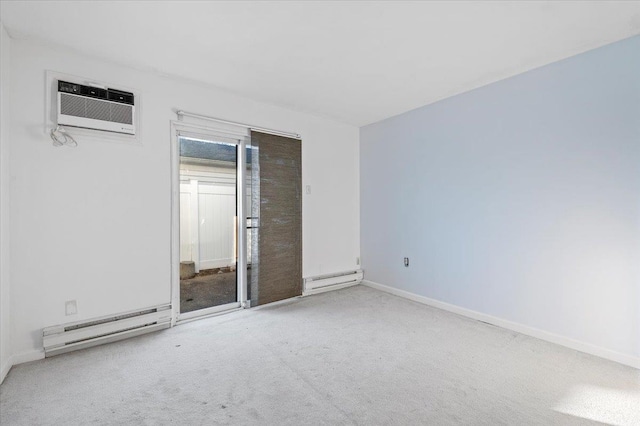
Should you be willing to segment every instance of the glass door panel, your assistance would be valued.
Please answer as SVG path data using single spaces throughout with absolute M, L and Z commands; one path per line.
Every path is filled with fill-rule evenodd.
M 180 224 L 180 314 L 238 302 L 238 279 L 237 268 L 238 240 L 237 155 L 238 145 L 234 143 L 192 137 L 178 136 L 180 160 L 179 168 L 180 190 L 179 208 Z

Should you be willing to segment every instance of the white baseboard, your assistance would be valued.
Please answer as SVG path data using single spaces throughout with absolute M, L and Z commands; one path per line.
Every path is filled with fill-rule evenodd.
M 375 289 L 379 290 L 423 304 L 455 313 L 466 317 L 485 322 L 500 327 L 556 344 L 632 367 L 640 369 L 640 357 L 625 354 L 587 343 L 518 323 L 507 320 L 426 297 L 392 287 L 367 280 L 363 280 L 362 284 Z
M 13 365 L 16 365 L 24 363 L 44 359 L 45 355 L 43 348 L 39 350 L 35 350 L 19 353 L 21 354 L 14 354 L 12 357 L 12 361 Z
M 9 358 L 5 364 L 0 372 L 0 383 L 2 383 L 12 367 L 16 365 L 28 362 L 44 359 L 45 355 L 43 350 L 34 350 L 32 351 L 24 352 L 19 354 L 15 354 Z
M 13 365 L 12 361 L 12 357 L 8 357 L 10 358 L 2 366 L 0 372 L 0 384 L 3 382 L 7 375 Z

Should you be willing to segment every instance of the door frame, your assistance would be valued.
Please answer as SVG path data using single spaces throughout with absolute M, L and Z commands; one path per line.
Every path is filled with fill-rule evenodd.
M 177 121 L 171 121 L 171 238 L 171 287 L 172 325 L 182 322 L 215 315 L 248 307 L 247 292 L 247 246 L 246 193 L 247 174 L 246 159 L 246 147 L 251 138 L 248 132 L 244 133 Z M 179 137 L 181 133 L 213 140 L 217 138 L 222 139 L 228 143 L 229 139 L 235 140 L 237 147 L 236 182 L 237 214 L 236 227 L 238 233 L 237 256 L 237 290 L 238 300 L 229 304 L 221 305 L 180 314 L 180 218 L 179 214 L 180 202 L 180 173 Z

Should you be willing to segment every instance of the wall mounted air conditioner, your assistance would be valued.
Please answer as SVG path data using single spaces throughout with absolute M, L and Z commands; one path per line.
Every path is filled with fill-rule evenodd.
M 133 93 L 115 89 L 90 86 L 58 80 L 57 97 L 57 125 L 69 126 L 135 135 L 135 101 Z

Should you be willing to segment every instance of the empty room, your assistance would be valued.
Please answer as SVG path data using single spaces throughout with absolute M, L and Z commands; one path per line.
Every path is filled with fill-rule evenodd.
M 0 5 L 0 425 L 621 425 L 640 426 L 640 1 L 2 1 Z

